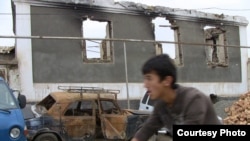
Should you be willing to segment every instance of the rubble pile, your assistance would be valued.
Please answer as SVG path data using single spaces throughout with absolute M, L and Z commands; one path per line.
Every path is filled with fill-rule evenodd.
M 242 95 L 241 95 L 237 101 L 233 103 L 230 107 L 225 108 L 225 112 L 227 113 L 227 117 L 223 119 L 224 124 L 233 125 L 250 125 L 250 92 L 247 93 Z

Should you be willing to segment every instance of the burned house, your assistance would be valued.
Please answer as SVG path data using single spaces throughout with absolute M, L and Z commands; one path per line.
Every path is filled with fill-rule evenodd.
M 128 98 L 138 100 L 145 92 L 142 82 L 143 78 L 140 71 L 142 65 L 149 57 L 163 53 L 170 44 L 166 42 L 149 42 L 152 41 L 157 41 L 157 37 L 165 37 L 166 41 L 170 40 L 166 37 L 171 34 L 174 44 L 172 46 L 175 61 L 178 68 L 178 82 L 184 85 L 193 86 L 199 88 L 207 94 L 214 93 L 221 95 L 237 95 L 248 91 L 247 78 L 247 49 L 240 47 L 247 45 L 246 32 L 248 21 L 243 17 L 205 13 L 193 10 L 178 9 L 161 6 L 151 6 L 130 2 L 116 2 L 112 0 L 97 0 L 93 1 L 79 0 L 13 0 L 13 4 L 15 32 L 16 36 L 31 37 L 29 38 L 17 38 L 15 51 L 18 62 L 19 76 L 21 89 L 27 96 L 29 100 L 34 101 L 39 100 L 52 91 L 55 91 L 59 85 L 75 85 L 114 88 L 122 91 L 118 98 L 125 101 Z M 156 26 L 152 21 L 158 18 L 162 18 L 166 24 Z M 158 36 L 155 30 L 160 27 L 169 31 Z M 98 54 L 91 57 L 90 52 L 91 48 L 95 48 L 94 52 Z M 86 29 L 90 29 L 94 36 L 88 36 Z M 93 40 L 98 38 L 109 39 L 121 39 L 119 40 Z M 95 27 L 90 25 L 96 21 Z M 60 37 L 72 37 L 70 38 L 60 39 Z M 86 40 L 80 40 L 79 37 L 86 38 Z M 97 43 L 93 45 L 90 43 Z

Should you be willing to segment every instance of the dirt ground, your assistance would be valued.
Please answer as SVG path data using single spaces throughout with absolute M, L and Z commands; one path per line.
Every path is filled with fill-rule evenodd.
M 227 107 L 230 107 L 233 103 L 239 99 L 239 97 L 218 97 L 218 103 L 217 101 L 214 105 L 216 112 L 218 115 L 219 116 L 223 119 L 226 117 L 227 117 L 227 115 L 225 111 L 226 106 Z

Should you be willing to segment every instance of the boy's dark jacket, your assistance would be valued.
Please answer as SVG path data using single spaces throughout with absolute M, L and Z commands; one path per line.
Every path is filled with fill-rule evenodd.
M 160 128 L 165 127 L 169 130 L 170 134 L 172 134 L 172 126 L 175 124 L 211 124 L 221 124 L 221 123 L 218 118 L 212 103 L 209 97 L 200 91 L 195 88 L 178 85 L 176 91 L 177 96 L 172 106 L 168 107 L 166 103 L 160 100 L 155 104 L 153 113 L 152 114 L 139 131 L 135 134 L 135 138 L 136 138 L 140 141 L 145 141 L 149 139 L 153 134 L 157 132 Z

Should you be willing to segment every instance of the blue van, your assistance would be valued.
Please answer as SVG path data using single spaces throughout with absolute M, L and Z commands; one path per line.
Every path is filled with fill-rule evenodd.
M 17 98 L 15 97 L 14 92 L 14 91 L 10 89 L 8 85 L 3 78 L 0 77 L 0 140 L 3 141 L 25 141 L 27 140 L 25 136 L 25 128 L 26 128 L 23 115 L 21 108 L 24 108 L 26 104 L 26 98 L 25 96 L 18 93 Z

